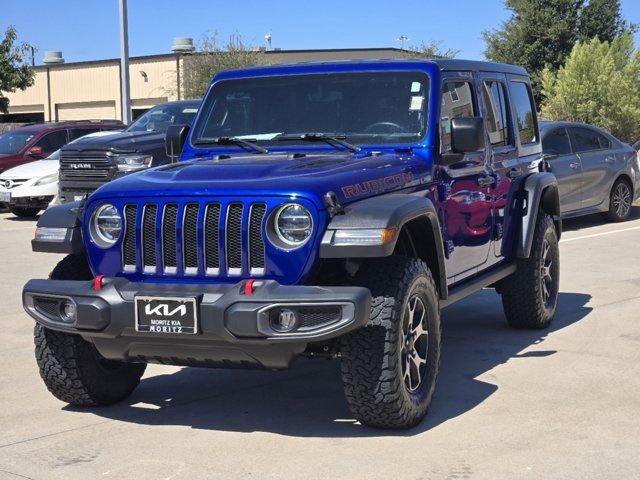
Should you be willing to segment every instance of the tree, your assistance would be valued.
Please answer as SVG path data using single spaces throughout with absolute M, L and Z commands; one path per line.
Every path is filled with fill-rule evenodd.
M 31 46 L 25 43 L 16 44 L 17 36 L 17 32 L 13 26 L 9 26 L 6 31 L 3 39 L 0 43 L 0 113 L 8 113 L 9 100 L 1 92 L 13 92 L 18 89 L 23 90 L 32 85 L 34 81 L 34 71 L 26 62 L 27 55 L 31 50 Z
M 420 46 L 413 46 L 408 48 L 407 58 L 454 58 L 459 54 L 459 50 L 455 50 L 447 48 L 445 49 L 441 47 L 441 42 L 432 41 L 427 43 L 423 42 Z
M 532 0 L 505 0 L 505 6 L 513 13 L 500 29 L 482 32 L 486 44 L 485 57 L 490 60 L 521 65 L 527 68 L 532 77 L 534 92 L 538 101 L 542 99 L 540 92 L 540 74 L 545 67 L 555 72 L 563 64 L 577 41 L 588 41 L 597 36 L 601 40 L 610 41 L 635 27 L 622 19 L 619 0 Z
M 623 141 L 632 142 L 640 138 L 640 50 L 634 49 L 632 35 L 628 32 L 610 42 L 593 39 L 587 43 L 579 43 L 574 46 L 564 66 L 555 73 L 548 68 L 542 72 L 542 92 L 545 99 L 541 109 L 543 117 L 559 120 L 579 121 L 596 125 L 609 131 Z
M 594 38 L 610 42 L 627 30 L 634 27 L 627 24 L 622 17 L 620 9 L 620 4 L 619 0 L 590 0 L 588 4 L 582 9 L 578 26 L 578 37 L 580 41 L 588 41 Z
M 183 86 L 184 98 L 198 98 L 203 96 L 214 74 L 224 70 L 237 69 L 266 64 L 267 60 L 264 52 L 245 44 L 239 35 L 231 36 L 226 44 L 221 45 L 216 32 L 215 34 L 203 36 L 199 44 L 197 53 L 183 57 Z

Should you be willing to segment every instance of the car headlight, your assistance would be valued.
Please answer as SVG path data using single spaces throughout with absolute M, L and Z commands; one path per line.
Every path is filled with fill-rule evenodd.
M 276 211 L 273 222 L 273 227 L 277 238 L 280 242 L 283 248 L 296 248 L 302 246 L 311 236 L 313 226 L 312 217 L 308 209 L 301 205 L 296 203 L 289 203 L 282 206 Z
M 147 168 L 150 166 L 153 158 L 152 155 L 130 154 L 114 154 L 110 156 L 114 159 L 119 171 L 124 172 L 131 172 Z
M 59 177 L 59 176 L 58 172 L 55 172 L 55 173 L 41 177 L 34 184 L 34 186 L 39 186 L 53 183 L 58 181 Z
M 103 248 L 108 248 L 114 245 L 120 237 L 122 230 L 122 219 L 116 207 L 110 204 L 106 204 L 97 208 L 92 215 L 90 226 L 90 233 L 93 241 L 99 246 Z

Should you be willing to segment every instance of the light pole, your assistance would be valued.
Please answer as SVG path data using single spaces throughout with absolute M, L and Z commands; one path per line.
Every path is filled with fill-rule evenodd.
M 47 111 L 48 121 L 53 121 L 52 115 L 51 100 L 51 90 L 50 69 L 50 65 L 64 64 L 64 59 L 61 51 L 45 51 L 44 56 L 43 62 L 46 66 L 47 94 Z
M 127 0 L 119 0 L 120 40 L 120 74 L 122 122 L 128 125 L 131 121 L 131 105 L 130 94 L 129 71 L 129 57 L 128 34 L 128 23 Z
M 405 35 L 401 34 L 396 40 L 401 42 L 401 47 L 403 51 L 405 48 L 405 42 L 409 40 L 409 38 Z
M 180 100 L 181 98 L 181 87 L 180 64 L 180 58 L 181 54 L 189 54 L 195 52 L 195 47 L 193 43 L 193 39 L 189 37 L 174 37 L 171 49 L 176 56 L 176 77 L 177 95 L 177 99 Z

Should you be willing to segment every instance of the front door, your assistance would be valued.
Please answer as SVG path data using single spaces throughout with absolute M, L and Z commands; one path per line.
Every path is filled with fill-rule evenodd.
M 486 263 L 490 250 L 492 231 L 491 200 L 489 194 L 490 184 L 490 173 L 487 167 L 487 150 L 482 150 L 465 154 L 462 159 L 449 166 L 440 166 L 438 170 L 439 184 L 438 203 L 447 259 L 446 269 L 449 283 L 455 283 L 477 272 L 478 268 Z M 445 154 L 450 151 L 450 130 L 451 119 L 458 117 L 479 116 L 479 111 L 474 79 L 471 73 L 451 73 L 443 78 L 440 124 L 441 141 L 440 146 L 440 153 Z
M 582 172 L 581 161 L 577 154 L 573 151 L 571 142 L 566 127 L 558 127 L 544 133 L 542 144 L 544 154 L 548 155 L 548 161 L 551 171 L 555 176 L 558 182 L 560 201 L 561 214 L 566 214 L 580 209 L 582 200 Z

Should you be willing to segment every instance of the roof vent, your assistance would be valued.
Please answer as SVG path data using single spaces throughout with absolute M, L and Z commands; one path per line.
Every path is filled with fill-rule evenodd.
M 45 51 L 44 56 L 43 63 L 46 64 L 61 64 L 65 62 L 61 51 Z
M 173 42 L 171 49 L 173 53 L 191 53 L 195 51 L 195 47 L 193 42 L 193 38 L 185 37 L 174 37 Z

